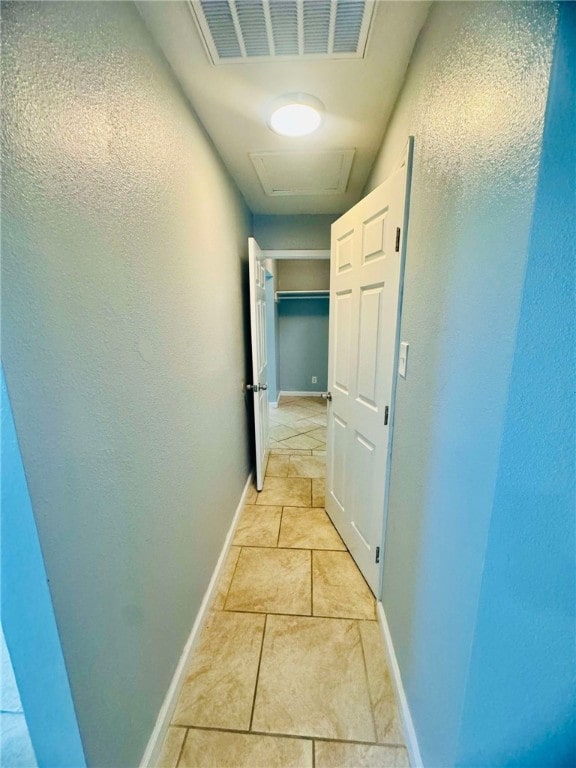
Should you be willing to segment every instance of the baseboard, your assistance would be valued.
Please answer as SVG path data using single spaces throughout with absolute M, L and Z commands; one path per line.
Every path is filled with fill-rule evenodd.
M 252 483 L 253 478 L 251 473 L 247 480 L 216 565 L 190 633 L 178 663 L 173 677 L 159 712 L 156 722 L 140 764 L 140 768 L 155 768 L 181 689 L 185 680 L 186 672 L 208 614 L 208 610 L 215 595 L 216 588 L 232 541 L 245 500 Z
M 401 675 L 384 609 L 381 602 L 377 602 L 377 612 L 380 625 L 388 658 L 388 662 L 399 706 L 406 746 L 408 751 L 411 768 L 423 768 L 423 764 L 415 730 L 402 682 Z
M 274 401 L 269 401 L 269 406 L 273 408 L 278 408 L 279 406 L 279 402 L 281 394 L 282 393 L 279 393 L 276 400 Z
M 323 391 L 324 390 L 318 391 L 281 391 L 279 395 L 279 400 L 282 396 L 293 397 L 320 397 Z

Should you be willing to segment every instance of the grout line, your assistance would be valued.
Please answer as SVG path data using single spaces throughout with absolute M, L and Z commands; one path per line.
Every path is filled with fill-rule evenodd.
M 222 612 L 256 615 L 264 615 L 283 616 L 289 618 L 299 617 L 302 618 L 325 619 L 339 621 L 363 621 L 377 623 L 378 619 L 372 619 L 363 617 L 337 616 L 314 615 L 310 614 L 296 613 L 278 612 L 270 610 L 264 611 L 251 610 L 247 608 L 244 608 L 240 610 L 224 608 Z
M 313 739 L 312 744 L 312 768 L 315 768 L 316 761 L 315 748 L 315 742 Z
M 343 744 L 351 744 L 367 746 L 383 746 L 401 749 L 406 749 L 405 743 L 389 742 L 363 741 L 351 739 L 341 739 L 336 737 L 311 735 L 292 734 L 279 732 L 253 731 L 245 731 L 237 729 L 222 727 L 188 725 L 186 730 L 202 730 L 245 735 L 268 736 L 279 738 L 286 738 L 311 741 L 332 742 Z
M 365 675 L 366 684 L 370 705 L 375 738 L 378 739 L 378 728 L 377 728 L 374 703 L 370 683 L 369 673 L 366 658 L 366 652 L 362 635 L 358 621 L 356 621 L 356 627 L 359 637 Z
M 254 691 L 253 699 L 250 718 L 249 731 L 252 731 L 252 726 L 255 708 L 256 698 L 258 686 L 260 670 L 262 658 L 264 642 L 266 632 L 267 620 L 268 616 L 269 615 L 265 614 L 264 624 L 262 634 L 261 646 L 260 651 L 257 670 Z
M 278 529 L 278 533 L 276 543 L 276 547 L 278 550 L 279 546 L 279 543 L 282 526 L 284 510 L 284 506 L 281 507 L 280 520 L 280 524 Z
M 313 587 L 314 579 L 313 575 L 314 571 L 313 564 L 313 552 L 314 552 L 311 548 L 310 552 L 311 558 L 311 616 L 314 616 L 314 610 L 313 606 L 314 602 L 313 597 L 314 590 Z
M 185 728 L 186 732 L 175 764 L 176 768 L 178 768 L 183 753 L 185 744 L 188 737 L 189 728 Z M 175 726 L 170 726 L 173 727 Z
M 224 596 L 222 611 L 226 611 L 226 604 L 231 588 L 233 582 L 235 577 L 238 566 L 239 561 L 242 554 L 242 550 L 244 547 L 240 545 L 239 547 L 240 551 L 238 554 L 232 575 L 229 582 L 225 597 Z
M 293 546 L 286 546 L 280 547 L 277 545 L 251 544 L 235 544 L 234 546 L 251 549 L 276 549 L 290 551 L 313 551 L 311 550 L 322 552 L 348 552 L 348 549 L 321 548 L 317 546 L 310 547 L 300 546 L 297 547 Z

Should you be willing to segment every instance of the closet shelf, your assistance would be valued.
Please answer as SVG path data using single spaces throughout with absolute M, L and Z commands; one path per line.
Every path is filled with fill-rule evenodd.
M 330 291 L 328 290 L 310 290 L 306 291 L 275 291 L 275 299 L 277 302 L 283 300 L 306 299 L 328 299 Z

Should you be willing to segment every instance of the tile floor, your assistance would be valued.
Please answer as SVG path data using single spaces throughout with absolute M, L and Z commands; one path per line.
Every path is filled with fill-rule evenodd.
M 263 491 L 249 493 L 207 620 L 188 671 L 159 760 L 159 768 L 372 768 L 407 768 L 409 764 L 375 611 L 375 600 L 324 509 L 324 485 L 326 418 L 325 402 L 318 398 L 283 398 L 278 409 L 271 409 L 271 449 Z

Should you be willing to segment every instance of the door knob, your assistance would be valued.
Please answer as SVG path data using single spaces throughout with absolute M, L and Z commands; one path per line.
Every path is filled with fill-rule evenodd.
M 262 390 L 266 390 L 268 389 L 268 385 L 266 384 L 261 384 L 260 386 L 259 384 L 259 389 Z
M 327 393 L 321 393 L 321 397 L 326 400 L 328 401 L 332 401 L 332 396 L 330 392 L 325 392 Z

